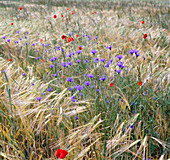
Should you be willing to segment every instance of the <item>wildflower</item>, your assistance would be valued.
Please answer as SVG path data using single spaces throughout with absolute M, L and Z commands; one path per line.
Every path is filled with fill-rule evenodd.
M 132 125 L 129 126 L 131 127 L 129 128 L 134 129 L 134 126 Z
M 94 56 L 96 52 L 97 54 L 97 51 L 95 50 L 92 50 L 91 53 L 93 53 Z
M 37 97 L 36 100 L 39 101 L 41 100 L 41 97 Z
M 105 62 L 105 58 L 103 58 L 99 61 L 104 62 Z
M 120 61 L 123 57 L 122 55 L 118 55 L 117 57 Z
M 63 17 L 63 15 L 60 16 Z
M 21 10 L 22 10 L 22 7 L 18 8 Z
M 89 61 L 86 59 L 85 62 L 86 63 Z
M 40 42 L 43 42 L 43 39 L 40 39 Z
M 15 32 L 18 34 L 19 34 L 19 31 Z
M 94 12 L 91 13 L 94 14 Z
M 93 78 L 95 76 L 93 74 L 89 74 L 88 76 L 89 78 Z
M 42 57 L 38 57 L 36 59 L 38 60 Z
M 44 58 L 43 60 L 42 58 L 41 62 L 45 62 Z
M 47 93 L 45 92 L 43 93 L 41 94 L 44 95 Z
M 162 30 L 165 32 L 166 32 L 166 29 Z
M 133 50 L 129 50 L 129 52 L 132 56 L 134 52 Z
M 78 120 L 78 116 L 76 116 L 76 120 Z
M 91 88 L 95 88 L 95 85 L 92 85 Z
M 34 83 L 32 83 L 31 86 L 34 86 Z
M 9 60 L 10 61 L 12 61 L 11 57 Z
M 67 63 L 66 62 L 62 62 L 61 64 L 63 67 L 67 67 Z
M 100 92 L 100 89 L 96 89 L 97 92 Z
M 86 75 L 88 74 L 84 74 L 84 77 L 88 76 Z
M 107 62 L 107 64 L 105 66 L 107 69 L 111 63 L 110 62 Z
M 79 37 L 79 35 L 76 35 L 76 37 Z
M 97 63 L 99 62 L 99 58 L 94 58 L 94 62 Z
M 13 23 L 10 24 L 13 25 Z
M 114 83 L 110 83 L 110 87 L 113 87 L 114 85 Z
M 62 35 L 61 38 L 65 40 L 66 40 L 66 36 L 64 35 Z
M 35 46 L 34 42 L 32 45 L 33 46 Z
M 77 59 L 76 62 L 79 63 L 82 61 L 79 59 Z
M 112 46 L 110 45 L 106 47 L 106 48 L 111 50 Z
M 56 67 L 52 64 L 48 67 L 52 68 Z
M 60 159 L 64 159 L 68 153 L 66 150 L 58 149 L 57 149 L 56 153 L 56 157 Z
M 52 87 L 51 87 L 46 90 L 49 92 L 53 91 L 52 90 Z
M 144 91 L 143 93 L 144 97 L 146 95 L 146 91 Z
M 15 41 L 15 43 L 19 43 L 19 41 Z
M 55 16 L 54 14 L 53 18 L 57 18 L 56 14 Z
M 97 14 L 97 12 L 94 13 Z
M 74 82 L 74 78 L 73 80 L 72 77 L 70 77 L 65 80 L 69 82 Z
M 19 39 L 22 40 L 22 38 Z
M 77 51 L 75 52 L 79 54 L 83 52 L 81 50 L 77 50 Z
M 73 52 L 70 54 L 75 55 L 75 53 Z
M 140 54 L 138 53 L 136 53 L 136 57 L 140 56 Z
M 142 86 L 142 82 L 140 80 L 138 83 L 139 86 Z
M 87 86 L 88 86 L 92 83 L 90 81 L 86 81 L 85 84 Z
M 7 36 L 3 36 L 2 39 L 5 39 L 6 37 Z
M 58 49 L 56 50 L 60 50 L 61 49 L 60 46 L 55 47 Z
M 121 70 L 116 70 L 116 71 L 118 74 L 121 73 Z
M 144 24 L 146 22 L 143 21 L 140 23 Z
M 72 64 L 71 60 L 70 62 L 66 63 L 71 66 Z
M 66 9 L 69 10 L 69 8 Z
M 27 73 L 22 73 L 22 76 L 25 76 L 26 74 Z
M 144 34 L 143 37 L 145 40 L 147 38 L 147 34 Z
M 82 51 L 82 46 L 81 45 L 78 47 L 80 51 L 81 49 Z
M 103 74 L 101 78 L 98 79 L 104 81 L 106 80 L 106 79 L 104 75 Z
M 85 37 L 85 35 L 82 35 L 82 37 Z
M 74 89 L 72 87 L 68 89 L 71 91 Z
M 117 66 L 121 67 L 123 64 L 123 62 L 122 61 L 118 61 L 117 64 Z

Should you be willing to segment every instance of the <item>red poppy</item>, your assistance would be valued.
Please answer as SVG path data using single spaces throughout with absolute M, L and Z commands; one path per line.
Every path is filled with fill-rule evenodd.
M 94 13 L 97 14 L 97 12 Z
M 144 34 L 143 37 L 145 40 L 147 38 L 147 34 Z
M 42 58 L 41 62 L 45 62 L 44 58 L 43 60 Z
M 139 80 L 138 85 L 141 86 L 142 84 L 141 80 L 140 82 Z
M 79 37 L 79 35 L 76 35 L 76 37 Z
M 67 17 L 66 20 L 69 20 Z
M 74 14 L 72 11 L 72 16 Z
M 114 83 L 110 83 L 110 87 L 113 87 L 114 85 Z
M 78 47 L 79 49 L 80 50 L 84 49 L 80 46 Z
M 18 20 L 20 19 L 18 18 L 17 18 Z
M 66 9 L 69 10 L 69 8 Z
M 60 16 L 63 17 L 63 15 Z
M 17 11 L 16 14 L 18 14 Z
M 56 157 L 60 159 L 64 159 L 68 153 L 66 150 L 58 149 L 57 149 L 56 153 Z
M 21 10 L 22 10 L 22 7 L 18 8 Z
M 74 41 L 74 38 L 73 37 L 69 37 L 68 40 L 68 42 L 73 41 Z
M 44 39 L 40 39 L 40 42 L 44 41 L 42 40 Z
M 162 30 L 165 32 L 166 32 L 166 29 Z
M 91 13 L 94 14 L 94 12 Z
M 11 57 L 9 60 L 10 61 L 12 61 Z
M 144 24 L 146 22 L 143 21 L 140 23 Z
M 55 16 L 54 14 L 53 18 L 57 18 L 56 14 Z
M 13 23 L 10 24 L 13 25 Z
M 64 35 L 62 35 L 61 38 L 65 40 L 66 40 L 66 36 Z

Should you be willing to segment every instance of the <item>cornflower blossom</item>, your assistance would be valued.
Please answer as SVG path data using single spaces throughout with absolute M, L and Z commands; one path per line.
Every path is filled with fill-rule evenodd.
M 117 57 L 120 61 L 123 57 L 122 55 L 118 55 Z
M 27 73 L 22 73 L 22 76 L 25 76 L 26 74 Z
M 53 91 L 52 90 L 52 87 L 51 87 L 46 90 L 49 92 Z
M 66 64 L 71 66 L 72 64 L 72 62 L 71 61 Z
M 63 67 L 67 67 L 67 63 L 66 62 L 62 62 L 61 64 Z
M 96 52 L 97 54 L 97 51 L 95 50 L 92 50 L 91 53 L 93 53 L 94 56 Z
M 90 81 L 86 81 L 85 84 L 87 86 L 88 86 L 92 83 Z
M 77 50 L 76 53 L 79 54 L 83 52 L 81 50 Z
M 10 39 L 7 39 L 7 42 L 10 42 Z
M 74 82 L 74 79 L 71 77 L 70 77 L 65 80 L 69 82 Z
M 99 58 L 94 58 L 94 63 L 98 63 L 99 62 Z
M 111 50 L 112 46 L 110 45 L 106 47 L 106 48 Z
M 55 67 L 52 63 L 49 67 L 50 68 L 54 68 Z
M 103 58 L 99 60 L 102 62 L 105 62 L 105 58 Z
M 40 97 L 37 97 L 36 100 L 39 101 L 43 98 Z
M 89 60 L 85 60 L 85 63 L 89 62 L 87 61 Z
M 89 78 L 93 78 L 95 76 L 93 74 L 89 74 L 88 76 Z
M 104 81 L 106 80 L 106 79 L 104 75 L 103 74 L 101 78 L 98 79 Z
M 82 61 L 79 59 L 77 59 L 76 62 L 79 63 Z
M 121 70 L 116 70 L 116 71 L 119 75 L 121 72 Z

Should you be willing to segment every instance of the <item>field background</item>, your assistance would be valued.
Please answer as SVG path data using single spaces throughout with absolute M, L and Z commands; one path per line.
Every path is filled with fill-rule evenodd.
M 33 159 L 51 160 L 56 159 L 55 153 L 58 148 L 63 149 L 69 152 L 65 159 L 70 160 L 137 160 L 165 160 L 169 158 L 169 107 L 169 69 L 170 65 L 169 48 L 170 37 L 169 24 L 170 3 L 166 0 L 129 0 L 125 1 L 111 0 L 106 1 L 98 0 L 94 1 L 88 0 L 59 0 L 25 0 L 15 1 L 0 1 L 0 159 L 18 160 Z M 128 50 L 138 49 L 140 56 L 131 55 Z M 122 55 L 123 68 L 118 67 L 119 60 L 117 55 Z M 94 62 L 94 58 L 106 58 L 105 62 Z M 82 54 L 77 54 L 77 49 L 82 44 Z M 67 67 L 62 67 L 61 62 L 67 62 Z M 71 42 L 66 41 L 71 36 L 75 39 Z M 66 40 L 61 39 L 61 35 L 67 35 Z M 91 54 L 92 49 L 97 51 L 96 55 Z M 75 82 L 67 82 L 70 76 Z M 87 81 L 91 82 L 90 86 L 84 85 Z M 89 78 L 88 74 L 93 74 L 94 78 Z M 143 34 L 147 34 L 147 39 L 143 38 Z M 111 49 L 105 48 L 111 44 Z M 104 74 L 105 80 L 100 79 Z M 57 60 L 50 59 L 57 56 Z M 116 72 L 121 69 L 121 74 Z M 57 14 L 57 18 L 52 17 Z M 68 62 L 73 62 L 69 66 Z M 41 96 L 41 100 L 36 99 Z M 81 62 L 77 63 L 78 58 Z M 114 84 L 111 88 L 110 83 Z

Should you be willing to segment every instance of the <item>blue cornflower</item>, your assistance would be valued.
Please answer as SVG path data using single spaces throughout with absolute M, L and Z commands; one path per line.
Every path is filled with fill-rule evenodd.
M 74 51 L 73 53 L 72 51 L 71 55 L 75 55 Z
M 52 68 L 56 67 L 52 64 L 48 67 Z
M 105 66 L 107 69 L 111 63 L 112 62 L 107 62 L 107 64 Z
M 78 120 L 78 116 L 76 116 L 76 120 Z
M 55 47 L 58 49 L 56 50 L 61 50 L 60 46 Z
M 132 56 L 134 52 L 133 50 L 129 50 L 129 52 Z
M 35 46 L 34 42 L 32 45 L 33 46 Z
M 118 55 L 117 57 L 120 61 L 123 57 L 122 55 Z
M 122 61 L 118 61 L 117 64 L 117 66 L 121 67 L 123 64 L 123 62 Z
M 111 59 L 110 62 L 111 64 L 113 61 L 113 59 Z
M 29 34 L 29 32 L 26 33 Z
M 82 92 L 78 95 L 83 96 L 83 93 Z
M 124 66 L 123 64 L 121 67 L 122 69 L 126 67 Z
M 73 80 L 72 77 L 70 77 L 65 80 L 69 82 L 74 82 L 74 78 Z
M 67 67 L 67 63 L 66 62 L 62 62 L 61 64 L 63 67 Z
M 15 32 L 18 34 L 19 34 L 19 31 Z
M 90 35 L 87 35 L 88 38 L 90 38 Z
M 140 50 L 135 49 L 134 48 L 133 53 L 137 54 L 139 51 Z
M 79 54 L 83 52 L 81 50 L 77 50 L 77 51 L 75 52 Z
M 90 81 L 86 81 L 85 84 L 87 86 L 88 86 L 92 83 Z
M 70 62 L 66 63 L 71 66 L 72 64 L 71 60 Z
M 93 78 L 95 76 L 93 74 L 89 74 L 88 76 L 89 78 Z
M 93 53 L 94 56 L 96 52 L 97 54 L 97 51 L 95 50 L 92 50 L 91 53 Z
M 96 89 L 97 92 L 100 92 L 100 89 Z
M 135 53 L 136 57 L 140 56 L 140 54 L 139 53 Z
M 105 58 L 103 58 L 99 61 L 104 62 L 105 62 Z
M 86 63 L 89 61 L 86 59 L 85 62 Z
M 38 60 L 42 57 L 38 57 L 36 59 Z
M 16 42 L 15 40 L 15 43 L 19 43 L 18 39 Z
M 77 59 L 76 62 L 79 63 L 82 61 L 79 59 Z
M 10 42 L 10 39 L 7 39 L 7 42 Z
M 144 97 L 146 95 L 146 91 L 144 91 L 143 93 Z
M 94 58 L 94 63 L 98 63 L 99 62 L 99 58 Z
M 72 87 L 68 89 L 71 91 L 74 89 Z
M 101 78 L 98 79 L 104 81 L 106 80 L 106 79 L 104 75 L 103 74 Z
M 19 39 L 22 40 L 22 38 Z
M 121 73 L 121 70 L 116 70 L 116 71 L 118 74 Z
M 52 75 L 55 77 L 59 76 L 58 75 L 58 73 Z
M 54 61 L 54 57 L 53 56 L 50 60 L 50 61 Z
M 43 93 L 41 94 L 44 95 L 47 93 L 45 92 Z
M 84 74 L 84 77 L 88 76 L 86 75 L 88 74 Z
M 129 128 L 134 129 L 134 126 L 132 125 L 129 126 L 131 127 Z
M 52 87 L 51 87 L 46 90 L 49 92 L 53 91 L 52 90 Z
M 5 39 L 6 37 L 7 36 L 3 36 L 2 39 Z
M 106 48 L 111 50 L 112 46 L 110 45 L 106 47 Z
M 82 35 L 82 37 L 85 37 L 85 35 Z
M 41 100 L 41 97 L 37 97 L 36 100 L 39 101 Z
M 95 85 L 92 85 L 91 88 L 95 88 Z
M 22 73 L 22 76 L 25 76 L 26 74 L 27 73 Z
M 91 40 L 91 37 L 89 37 L 88 40 Z

